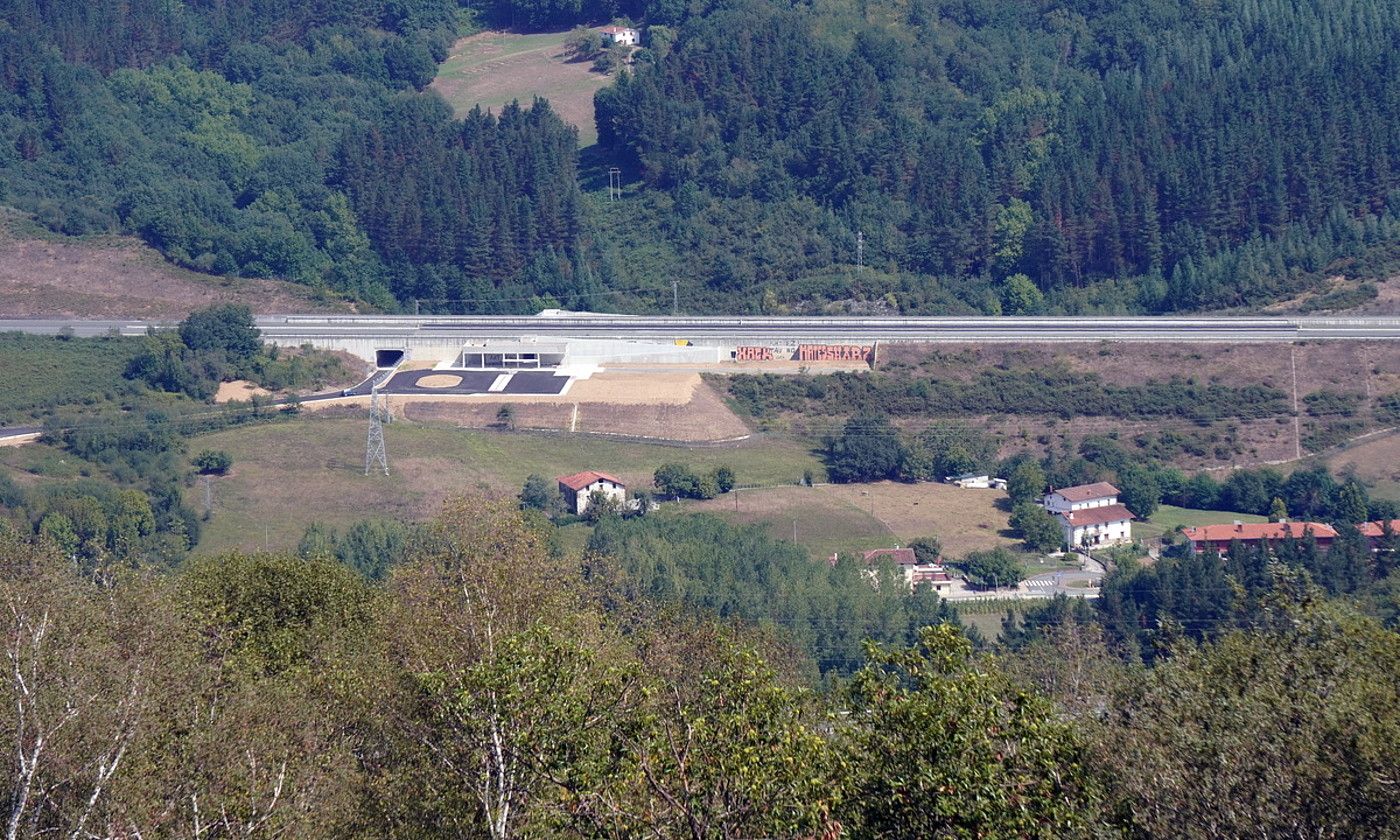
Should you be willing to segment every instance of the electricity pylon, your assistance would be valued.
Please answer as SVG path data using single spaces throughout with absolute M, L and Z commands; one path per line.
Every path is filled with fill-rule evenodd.
M 385 476 L 389 475 L 389 471 L 384 439 L 383 425 L 386 413 L 380 405 L 380 396 L 377 388 L 372 388 L 371 395 L 370 417 L 365 456 L 365 475 L 369 475 L 373 464 L 377 463 Z

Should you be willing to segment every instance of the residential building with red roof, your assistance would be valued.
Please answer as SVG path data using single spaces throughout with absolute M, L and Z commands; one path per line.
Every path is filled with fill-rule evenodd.
M 626 486 L 621 480 L 609 474 L 597 471 L 590 470 L 556 478 L 559 488 L 569 509 L 579 516 L 587 511 L 594 492 L 600 492 L 608 498 L 616 500 L 619 510 L 626 504 Z
M 952 589 L 953 580 L 942 565 L 937 563 L 919 563 L 913 548 L 895 548 L 891 549 L 876 549 L 863 552 L 862 559 L 869 566 L 886 559 L 890 560 L 903 574 L 906 585 L 911 588 L 920 584 L 932 587 L 935 592 L 943 593 Z M 830 562 L 835 563 L 838 555 L 833 555 Z M 873 570 L 868 572 L 873 580 L 874 574 Z
M 1371 522 L 1361 523 L 1357 527 L 1367 539 L 1372 551 L 1378 551 L 1383 547 L 1387 538 L 1394 540 L 1400 540 L 1400 520 L 1382 520 Z
M 1134 516 L 1126 507 L 1118 502 L 1119 489 L 1106 481 L 1051 490 L 1042 498 L 1042 506 L 1053 515 L 1061 525 L 1065 545 L 1073 547 L 1104 547 L 1132 542 L 1131 526 Z
M 1183 528 L 1183 534 L 1191 543 L 1193 550 L 1199 552 L 1212 548 L 1221 553 L 1226 552 L 1235 541 L 1248 546 L 1256 546 L 1262 543 L 1274 543 L 1290 537 L 1299 541 L 1311 535 L 1319 548 L 1328 548 L 1337 537 L 1337 532 L 1329 525 L 1321 523 L 1300 522 L 1248 523 L 1236 521 L 1232 524 L 1209 525 Z

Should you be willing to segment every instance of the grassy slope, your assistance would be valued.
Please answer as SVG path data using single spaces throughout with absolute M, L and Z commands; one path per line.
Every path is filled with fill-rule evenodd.
M 48 409 L 110 402 L 133 387 L 122 377 L 128 362 L 141 348 L 141 340 L 136 338 L 62 339 L 13 333 L 0 333 L 0 369 L 3 373 L 4 388 L 0 388 L 0 425 L 19 424 L 38 416 Z
M 453 47 L 432 85 L 460 116 L 476 105 L 497 112 L 513 99 L 527 106 L 536 95 L 545 98 L 562 118 L 579 129 L 581 147 L 593 145 L 598 140 L 592 105 L 594 93 L 609 82 L 609 77 L 591 70 L 591 62 L 568 61 L 563 54 L 568 32 L 523 35 L 503 32 L 483 32 L 460 40 Z
M 1133 537 L 1138 540 L 1156 539 L 1180 526 L 1184 527 L 1217 524 L 1228 524 L 1238 520 L 1251 523 L 1267 522 L 1266 517 L 1256 515 L 1224 511 L 1200 510 L 1163 505 L 1145 522 L 1134 522 L 1133 527 Z
M 341 527 L 366 516 L 415 520 L 430 517 L 444 498 L 454 493 L 481 491 L 499 495 L 514 495 L 532 472 L 551 477 L 591 468 L 613 472 L 634 486 L 647 486 L 656 467 L 668 461 L 683 461 L 700 470 L 727 463 L 735 469 L 741 484 L 794 484 L 808 468 L 820 477 L 821 464 L 803 445 L 781 439 L 733 448 L 678 448 L 578 436 L 488 432 L 400 422 L 385 430 L 392 475 L 363 476 L 364 420 L 309 417 L 294 423 L 228 430 L 194 439 L 191 449 L 224 449 L 235 459 L 232 475 L 214 481 L 215 512 L 206 529 L 200 552 L 216 552 L 237 547 L 294 547 L 308 523 L 318 521 Z M 193 487 L 188 500 L 198 509 L 202 504 L 202 490 Z
M 596 437 L 479 431 L 399 421 L 385 431 L 392 475 L 363 475 L 364 420 L 311 414 L 293 422 L 231 429 L 191 439 L 190 450 L 223 449 L 235 459 L 231 475 L 213 479 L 214 514 L 205 526 L 199 553 L 216 553 L 232 549 L 291 548 L 313 520 L 342 529 L 358 519 L 383 517 L 414 521 L 430 517 L 446 496 L 466 491 L 513 496 L 529 474 L 558 475 L 590 468 L 613 471 L 634 487 L 648 486 L 656 466 L 669 461 L 682 461 L 701 471 L 726 463 L 735 469 L 742 490 L 734 494 L 706 502 L 681 502 L 686 510 L 711 512 L 736 522 L 765 522 L 776 538 L 791 539 L 795 519 L 799 541 L 815 559 L 837 552 L 901 546 L 917 536 L 939 535 L 949 556 L 958 557 L 973 549 L 1015 544 L 1005 533 L 1007 515 L 996 508 L 992 496 L 935 485 L 895 484 L 797 487 L 804 470 L 823 480 L 822 464 L 803 443 L 774 436 L 738 446 L 686 448 L 616 441 Z M 27 481 L 41 480 L 30 470 L 56 478 L 72 472 L 60 452 L 42 445 L 0 451 L 0 462 L 24 474 Z M 188 489 L 187 502 L 199 511 L 203 506 L 202 483 Z M 569 545 L 581 548 L 588 535 L 575 525 L 568 536 Z
M 1336 473 L 1353 475 L 1370 486 L 1373 495 L 1382 498 L 1400 500 L 1400 432 L 1392 431 L 1375 436 L 1341 451 L 1328 458 L 1326 464 Z

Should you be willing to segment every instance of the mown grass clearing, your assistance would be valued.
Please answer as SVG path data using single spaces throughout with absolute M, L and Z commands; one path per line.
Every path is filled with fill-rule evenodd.
M 775 538 L 798 542 L 817 560 L 824 560 L 834 553 L 894 547 L 900 539 L 886 526 L 863 509 L 834 495 L 823 492 L 824 487 L 781 486 L 740 491 L 708 501 L 682 503 L 686 510 L 712 513 L 732 522 L 743 524 L 762 523 Z
M 596 144 L 597 134 L 593 108 L 593 94 L 611 81 L 610 76 L 592 71 L 592 62 L 572 60 L 564 48 L 569 32 L 526 34 L 489 31 L 463 38 L 453 46 L 431 86 L 451 105 L 459 117 L 476 106 L 498 113 L 511 100 L 528 107 L 536 96 L 546 99 L 563 120 L 579 130 L 581 148 Z
M 945 556 L 958 558 L 969 552 L 998 546 L 1015 547 L 1016 541 L 1007 534 L 1007 516 L 995 504 L 1004 495 L 998 491 L 966 491 L 947 485 L 880 482 L 871 484 L 823 485 L 815 487 L 775 487 L 740 492 L 738 502 L 728 496 L 689 505 L 692 509 L 708 511 L 737 522 L 764 522 L 776 538 L 792 540 L 795 521 L 798 541 L 820 560 L 836 553 L 901 546 L 918 537 L 936 536 L 942 541 Z M 1060 567 L 1048 564 L 1042 571 Z
M 1256 515 L 1224 511 L 1191 509 L 1162 504 L 1157 511 L 1146 521 L 1135 521 L 1131 527 L 1134 540 L 1143 541 L 1160 538 L 1165 534 L 1172 532 L 1179 526 L 1186 527 L 1220 524 L 1230 524 L 1237 520 L 1252 523 L 1267 522 L 1267 517 Z

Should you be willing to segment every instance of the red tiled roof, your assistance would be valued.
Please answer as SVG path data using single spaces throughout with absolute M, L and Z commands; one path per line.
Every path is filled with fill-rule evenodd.
M 1108 523 L 1134 519 L 1133 514 L 1122 504 L 1110 505 L 1084 509 L 1061 514 L 1068 523 L 1076 527 L 1107 524 Z
M 1072 503 L 1081 502 L 1111 496 L 1117 496 L 1120 490 L 1108 482 L 1097 482 L 1090 484 L 1074 486 L 1052 491 Z
M 558 483 L 575 491 L 579 491 L 601 480 L 611 482 L 620 486 L 625 486 L 621 480 L 609 474 L 591 470 L 556 478 Z
M 863 557 L 866 563 L 872 563 L 879 559 L 887 557 L 899 566 L 912 566 L 917 564 L 915 553 L 912 548 L 898 548 L 896 549 L 877 549 L 864 552 Z
M 1300 522 L 1286 522 L 1284 523 L 1252 523 L 1208 525 L 1183 529 L 1183 534 L 1194 542 L 1226 543 L 1235 540 L 1247 541 L 1280 540 L 1287 536 L 1301 540 L 1309 531 L 1317 538 L 1336 538 L 1337 532 L 1330 526 L 1322 523 Z
M 1372 538 L 1380 538 L 1385 536 L 1385 520 L 1362 523 L 1357 526 L 1364 536 Z M 1390 530 L 1391 534 L 1400 534 L 1400 520 L 1389 520 Z
M 599 31 L 608 34 L 618 34 L 635 30 L 629 27 L 625 27 L 614 25 L 609 25 L 607 26 L 600 27 Z

